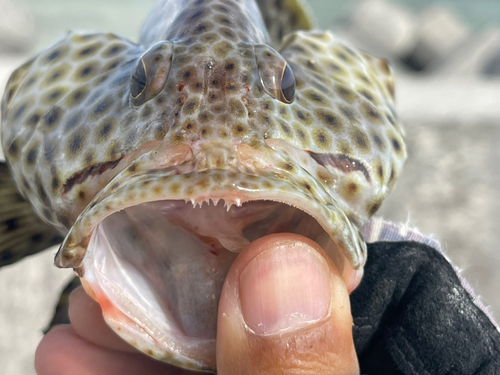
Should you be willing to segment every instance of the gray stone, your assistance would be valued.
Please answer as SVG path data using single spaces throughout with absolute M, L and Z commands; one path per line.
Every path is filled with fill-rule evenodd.
M 33 17 L 26 11 L 9 0 L 0 0 L 0 52 L 5 53 L 18 53 L 27 51 L 32 45 L 34 34 L 34 26 Z
M 411 59 L 415 66 L 420 66 L 424 68 L 431 64 L 441 61 L 452 52 L 466 39 L 470 32 L 468 26 L 462 22 L 449 10 L 442 7 L 434 6 L 428 8 L 420 14 L 417 21 L 418 25 L 418 40 L 415 49 L 411 55 Z
M 392 4 L 383 0 L 364 0 L 357 4 L 353 13 L 350 25 L 344 32 L 345 37 L 364 49 L 378 56 L 383 56 L 387 58 L 396 58 L 410 53 L 416 42 L 417 31 L 415 19 L 411 14 Z
M 437 74 L 445 76 L 459 76 L 463 77 L 476 76 L 483 74 L 490 75 L 495 75 L 496 68 L 496 75 L 500 75 L 500 61 L 495 66 L 495 57 L 500 55 L 500 28 L 494 29 L 489 29 L 470 35 L 464 42 L 460 44 L 456 50 L 445 58 L 443 62 L 440 63 L 432 70 Z
M 487 76 L 491 76 L 500 77 L 500 48 L 498 48 L 493 56 L 484 66 L 481 72 L 483 75 Z
M 428 76 L 424 78 L 420 76 L 407 76 L 399 74 L 396 78 L 396 92 L 397 110 L 404 123 L 420 123 L 441 124 L 452 123 L 469 126 L 483 126 L 483 124 L 495 124 L 500 127 L 500 107 L 499 103 L 500 91 L 500 81 L 481 79 L 475 77 L 463 77 L 459 76 L 447 77 Z

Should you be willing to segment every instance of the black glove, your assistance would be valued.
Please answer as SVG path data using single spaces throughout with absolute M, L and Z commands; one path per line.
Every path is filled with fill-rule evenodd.
M 362 374 L 419 374 L 500 374 L 500 332 L 484 312 L 475 304 L 472 296 L 465 290 L 453 268 L 440 252 L 431 247 L 417 242 L 377 242 L 368 245 L 368 257 L 362 282 L 350 297 L 352 313 L 354 321 L 353 334 Z

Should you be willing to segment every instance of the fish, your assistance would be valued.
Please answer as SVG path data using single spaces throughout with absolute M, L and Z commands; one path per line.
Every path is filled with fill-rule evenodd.
M 254 240 L 268 234 L 288 232 L 304 235 L 319 244 L 336 264 L 350 292 L 360 282 L 368 253 L 359 229 L 376 212 L 400 175 L 406 156 L 403 128 L 395 110 L 394 73 L 386 61 L 359 50 L 329 31 L 317 31 L 309 7 L 300 0 L 160 0 L 146 20 L 136 43 L 108 32 L 70 32 L 12 72 L 1 103 L 1 137 L 6 163 L 0 163 L 0 267 L 62 242 L 54 260 L 57 267 L 74 269 L 86 290 L 101 305 L 106 322 L 121 337 L 147 355 L 180 367 L 203 371 L 215 371 L 215 340 L 218 302 L 224 278 L 237 255 Z

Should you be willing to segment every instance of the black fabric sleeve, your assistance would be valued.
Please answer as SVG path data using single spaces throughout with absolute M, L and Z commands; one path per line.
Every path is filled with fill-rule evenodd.
M 500 374 L 500 333 L 482 310 L 474 304 L 473 298 L 462 286 L 457 274 L 441 253 L 431 247 L 415 242 L 379 242 L 368 245 L 368 257 L 362 282 L 351 295 L 351 308 L 354 321 L 353 334 L 362 374 L 374 375 L 379 374 L 431 375 L 444 374 Z

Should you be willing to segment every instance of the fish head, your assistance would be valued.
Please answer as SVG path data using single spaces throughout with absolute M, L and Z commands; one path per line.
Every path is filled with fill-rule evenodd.
M 295 31 L 287 36 L 278 50 L 271 46 L 259 15 L 232 1 L 215 2 L 219 7 L 186 7 L 171 12 L 172 20 L 145 28 L 139 46 L 110 34 L 71 34 L 14 73 L 2 105 L 4 149 L 20 189 L 47 222 L 68 233 L 56 257 L 56 266 L 75 268 L 89 294 L 101 304 L 106 321 L 120 336 L 150 356 L 184 367 L 206 370 L 215 369 L 215 341 L 218 301 L 224 279 L 237 254 L 252 241 L 267 234 L 285 232 L 301 234 L 317 242 L 335 262 L 349 290 L 353 290 L 359 282 L 367 255 L 360 229 L 391 190 L 406 158 L 402 129 L 394 110 L 394 90 L 392 73 L 386 62 L 358 51 L 329 32 Z

